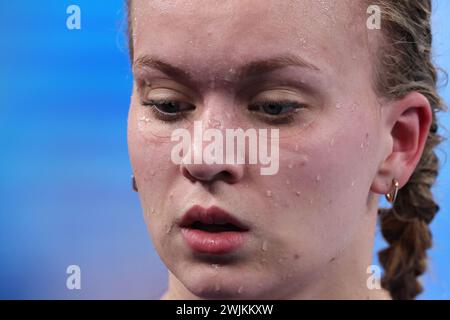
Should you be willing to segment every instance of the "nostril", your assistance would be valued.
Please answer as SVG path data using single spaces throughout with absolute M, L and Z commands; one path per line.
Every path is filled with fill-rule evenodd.
M 211 182 L 216 180 L 220 180 L 224 181 L 228 183 L 236 183 L 240 178 L 228 170 L 224 170 L 217 172 L 212 172 L 210 169 L 212 168 L 203 168 L 203 169 L 193 167 L 196 165 L 191 165 L 189 166 L 181 166 L 182 174 L 192 182 L 200 181 L 203 182 Z
M 192 182 L 194 182 L 199 179 L 197 179 L 193 176 L 191 174 L 187 168 L 183 166 L 181 167 L 183 168 L 181 168 L 183 176 L 184 176 L 190 180 Z
M 233 174 L 228 171 L 222 171 L 217 175 L 217 179 L 220 179 L 229 183 L 233 183 L 237 181 Z

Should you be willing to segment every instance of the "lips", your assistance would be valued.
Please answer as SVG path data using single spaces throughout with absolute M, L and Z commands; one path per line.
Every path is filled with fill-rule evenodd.
M 190 248 L 196 252 L 214 254 L 225 254 L 236 250 L 244 244 L 249 228 L 237 218 L 217 206 L 213 206 L 206 209 L 196 204 L 188 210 L 183 216 L 180 225 L 183 237 Z

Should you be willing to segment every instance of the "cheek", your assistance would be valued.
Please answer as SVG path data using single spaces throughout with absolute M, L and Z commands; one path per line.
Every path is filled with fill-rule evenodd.
M 171 224 L 167 222 L 167 216 L 162 215 L 160 211 L 166 198 L 170 200 L 173 198 L 167 192 L 169 185 L 174 178 L 177 172 L 171 161 L 170 156 L 171 144 L 169 139 L 163 138 L 163 139 L 149 135 L 146 129 L 147 123 L 141 123 L 142 116 L 137 110 L 138 106 L 131 106 L 128 119 L 128 145 L 131 164 L 137 183 L 139 191 L 138 196 L 139 196 L 144 218 L 147 224 L 151 238 L 154 244 L 162 250 L 166 244 L 160 239 L 166 239 L 171 229 Z
M 158 197 L 158 189 L 162 193 L 165 188 L 160 188 L 171 179 L 167 174 L 173 166 L 170 158 L 171 150 L 171 143 L 170 138 L 162 138 L 150 135 L 146 129 L 150 125 L 142 119 L 142 115 L 139 111 L 137 106 L 131 106 L 128 119 L 128 143 L 129 153 L 132 169 L 137 181 L 139 189 L 144 192 L 139 193 L 142 200 L 152 200 L 144 198 L 150 196 L 156 200 Z M 145 190 L 150 191 L 152 192 L 145 192 Z
M 321 197 L 325 200 L 320 203 L 337 201 L 350 198 L 353 194 L 355 189 L 369 188 L 372 172 L 375 167 L 375 145 L 372 141 L 376 134 L 376 129 L 371 115 L 362 114 L 356 111 L 354 107 L 349 106 L 344 110 L 331 114 L 313 126 L 301 136 L 287 139 L 280 144 L 280 166 L 289 181 L 303 188 L 307 196 L 314 198 Z M 355 198 L 351 197 L 350 201 L 354 202 Z
M 347 129 L 327 127 L 328 129 L 316 128 L 300 137 L 285 139 L 280 144 L 280 169 L 278 175 L 273 178 L 272 183 L 274 190 L 284 190 L 277 198 L 279 204 L 293 213 L 290 222 L 294 225 L 299 225 L 299 221 L 313 230 L 331 230 L 350 227 L 355 220 L 355 215 L 364 213 L 368 193 L 370 188 L 371 164 L 373 153 L 370 142 L 371 133 L 368 125 L 357 127 L 348 125 Z M 338 220 L 340 225 L 335 225 Z M 301 210 L 303 214 L 297 214 Z

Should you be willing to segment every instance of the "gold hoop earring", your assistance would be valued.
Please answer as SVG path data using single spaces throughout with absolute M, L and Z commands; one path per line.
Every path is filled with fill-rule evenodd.
M 135 175 L 131 175 L 131 180 L 132 190 L 136 192 L 138 192 L 138 190 L 135 177 L 133 176 Z
M 394 178 L 392 181 L 392 185 L 394 190 L 392 191 L 394 192 L 390 192 L 385 195 L 387 201 L 392 204 L 393 203 L 394 203 L 397 197 L 399 188 L 399 184 L 398 180 Z

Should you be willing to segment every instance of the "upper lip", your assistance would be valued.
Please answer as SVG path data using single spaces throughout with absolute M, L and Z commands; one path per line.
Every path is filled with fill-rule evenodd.
M 187 227 L 191 226 L 195 222 L 200 222 L 206 224 L 232 224 L 246 232 L 249 228 L 245 224 L 235 217 L 223 209 L 217 206 L 212 206 L 208 208 L 205 208 L 199 205 L 194 205 L 184 213 L 181 219 L 180 223 L 180 227 Z

